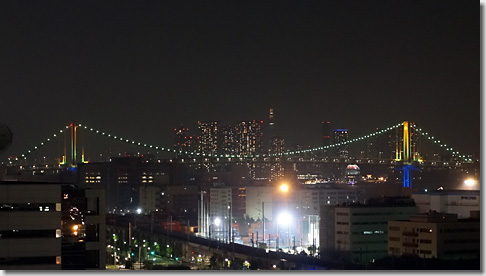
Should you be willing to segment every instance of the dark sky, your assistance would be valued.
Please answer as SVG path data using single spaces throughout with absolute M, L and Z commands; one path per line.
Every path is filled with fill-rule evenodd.
M 19 154 L 31 148 L 73 120 L 125 137 L 160 145 L 171 145 L 173 128 L 182 123 L 193 129 L 198 120 L 218 120 L 232 124 L 239 120 L 268 120 L 268 108 L 274 107 L 277 123 L 289 144 L 297 142 L 320 147 L 321 121 L 330 120 L 333 128 L 348 128 L 353 138 L 409 119 L 463 154 L 479 154 L 480 134 L 480 75 L 479 4 L 473 1 L 305 1 L 260 1 L 0 1 L 0 122 L 6 123 L 14 133 L 14 143 L 0 157 Z

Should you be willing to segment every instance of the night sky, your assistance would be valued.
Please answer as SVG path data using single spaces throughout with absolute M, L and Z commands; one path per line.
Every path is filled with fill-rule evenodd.
M 182 123 L 195 132 L 196 121 L 217 120 L 232 124 L 240 120 L 268 120 L 269 107 L 274 107 L 276 122 L 288 144 L 297 143 L 321 147 L 321 121 L 331 121 L 332 128 L 348 128 L 351 138 L 407 120 L 412 121 L 462 154 L 478 154 L 480 142 L 480 16 L 478 3 L 474 1 L 305 1 L 260 1 L 0 1 L 0 122 L 7 124 L 14 133 L 14 142 L 0 157 L 3 162 L 7 156 L 20 154 L 38 144 L 74 119 L 81 123 L 128 138 L 164 146 L 171 146 L 174 128 Z

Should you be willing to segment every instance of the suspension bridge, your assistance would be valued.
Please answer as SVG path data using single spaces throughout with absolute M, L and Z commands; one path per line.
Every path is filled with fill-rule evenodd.
M 105 158 L 124 155 L 128 152 L 135 152 L 139 155 L 145 154 L 158 156 L 162 155 L 173 159 L 179 156 L 185 156 L 179 159 L 183 162 L 268 162 L 277 160 L 283 162 L 312 162 L 383 163 L 394 164 L 398 163 L 409 164 L 447 164 L 453 162 L 457 164 L 473 162 L 472 156 L 462 154 L 414 124 L 407 121 L 338 143 L 299 150 L 288 150 L 279 154 L 261 154 L 249 155 L 227 154 L 210 154 L 194 150 L 177 150 L 170 146 L 162 146 L 134 140 L 104 131 L 73 121 L 36 145 L 17 156 L 8 156 L 7 165 L 22 165 L 44 163 L 75 166 L 79 163 L 85 163 L 96 161 L 103 161 L 98 157 L 104 153 Z M 345 146 L 356 146 L 358 149 L 347 157 L 333 156 L 327 156 L 322 152 Z M 116 152 L 115 147 L 123 149 Z M 49 160 L 45 160 L 47 155 L 51 156 Z M 100 147 L 97 143 L 105 144 Z M 49 150 L 44 149 L 51 145 Z

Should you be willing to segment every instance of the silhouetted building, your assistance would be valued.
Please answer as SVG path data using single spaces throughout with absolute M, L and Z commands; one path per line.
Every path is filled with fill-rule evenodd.
M 0 269 L 5 270 L 60 270 L 62 261 L 61 204 L 61 185 L 56 183 L 39 183 L 12 181 L 8 182 L 0 182 Z
M 160 204 L 162 188 L 175 180 L 170 178 L 171 173 L 171 169 L 176 164 L 152 162 L 144 162 L 140 157 L 121 157 L 119 158 L 112 158 L 112 162 L 94 163 L 86 163 L 78 165 L 77 183 L 80 187 L 97 188 L 105 188 L 106 192 L 106 207 L 108 213 L 119 213 L 132 212 L 140 208 L 144 207 L 143 212 L 155 211 Z
M 332 222 L 335 233 L 334 248 L 328 248 L 329 244 L 321 241 L 321 249 L 328 252 L 333 250 L 337 254 L 344 260 L 359 263 L 366 263 L 374 259 L 382 258 L 388 256 L 388 247 L 387 222 L 393 220 L 408 220 L 410 216 L 417 213 L 418 209 L 411 198 L 379 198 L 377 199 L 367 200 L 366 204 L 344 204 L 334 207 L 333 211 L 328 208 L 323 208 L 324 215 L 329 219 L 329 214 L 334 213 L 334 221 L 328 221 L 326 225 Z
M 0 269 L 10 270 L 19 269 L 23 270 L 96 269 L 105 269 L 106 261 L 105 251 L 106 249 L 104 201 L 104 189 L 80 189 L 68 184 L 19 181 L 1 181 L 0 186 L 0 249 Z
M 446 260 L 459 259 L 475 259 L 480 257 L 480 223 L 479 219 L 458 219 L 456 214 L 452 214 L 433 212 L 412 215 L 408 221 L 388 221 L 388 250 L 390 255 L 397 256 L 416 256 L 422 258 L 434 258 Z
M 331 132 L 330 121 L 322 121 L 322 146 L 325 147 L 330 145 L 331 139 Z M 324 157 L 328 157 L 329 149 L 324 148 L 323 151 L 323 155 Z

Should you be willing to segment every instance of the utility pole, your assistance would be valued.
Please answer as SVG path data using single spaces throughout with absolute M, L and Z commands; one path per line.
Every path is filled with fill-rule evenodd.
M 265 223 L 264 208 L 264 202 L 262 202 L 262 223 L 263 239 L 263 243 L 265 243 Z

